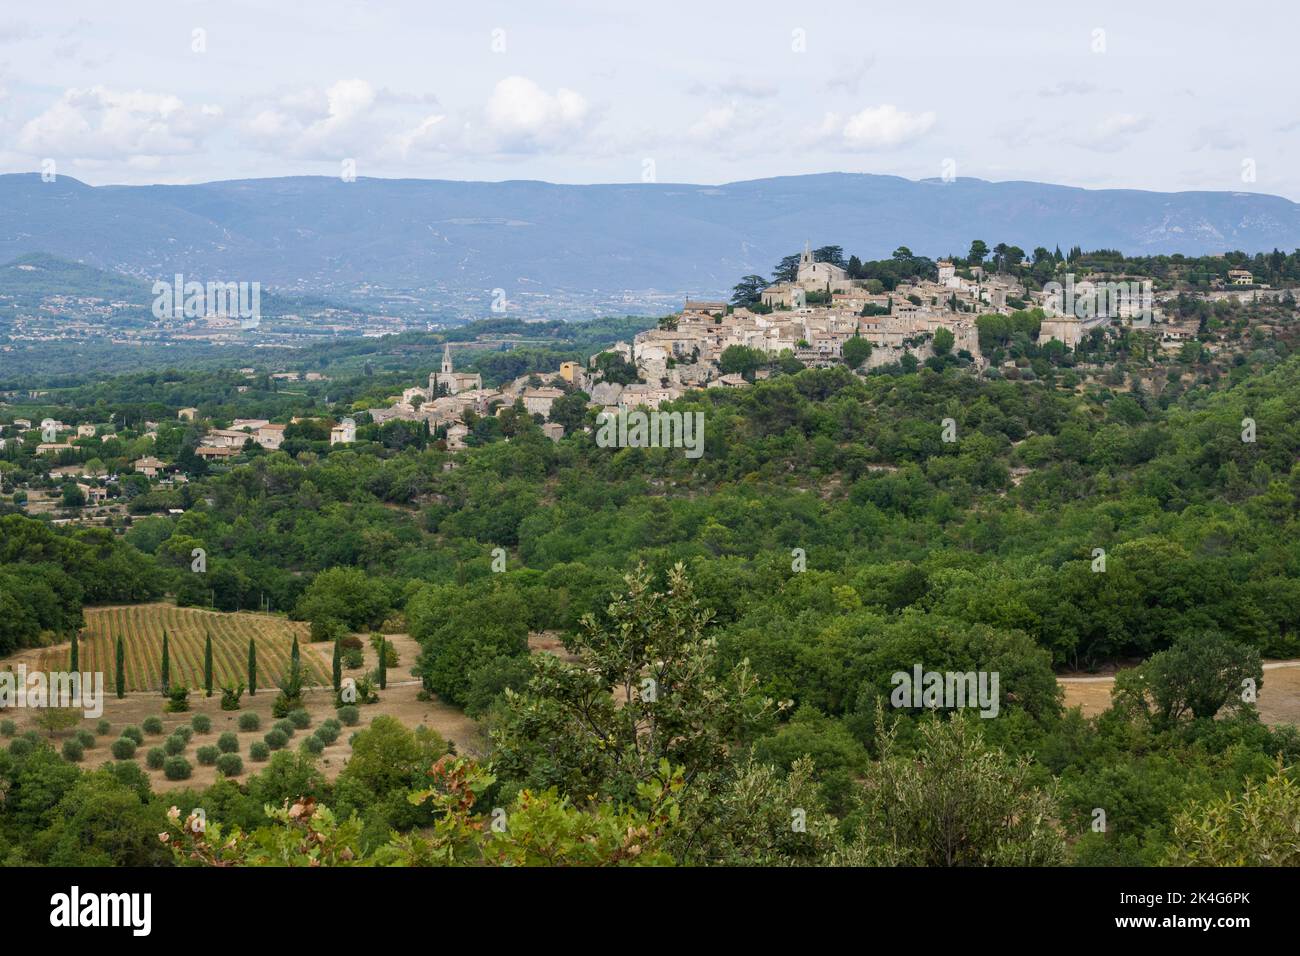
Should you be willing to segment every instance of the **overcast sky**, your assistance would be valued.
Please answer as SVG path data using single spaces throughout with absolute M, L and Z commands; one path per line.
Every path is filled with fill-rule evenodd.
M 58 172 L 96 184 L 198 181 L 303 174 L 338 175 L 349 158 L 360 176 L 578 182 L 720 182 L 823 171 L 889 173 L 916 179 L 949 175 L 1044 181 L 1081 186 L 1262 191 L 1300 200 L 1299 4 L 1294 3 L 1063 3 L 821 2 L 610 0 L 492 2 L 290 0 L 55 0 L 40 4 L 7 1 L 0 9 L 0 172 L 34 171 L 53 158 Z

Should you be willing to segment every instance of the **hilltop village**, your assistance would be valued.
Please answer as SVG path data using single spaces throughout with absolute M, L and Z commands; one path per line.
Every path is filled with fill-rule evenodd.
M 1031 288 L 1016 275 L 941 259 L 933 264 L 934 278 L 911 276 L 886 291 L 877 280 L 852 277 L 844 265 L 818 259 L 807 244 L 788 279 L 763 286 L 751 303 L 687 299 L 681 310 L 648 329 L 591 357 L 586 368 L 571 361 L 552 373 L 524 375 L 496 389 L 484 388 L 479 375 L 454 372 L 450 349 L 444 351 L 441 371 L 430 374 L 428 387 L 414 387 L 391 399 L 391 407 L 371 409 L 372 421 L 428 421 L 431 427 L 446 426 L 448 448 L 463 447 L 466 411 L 485 416 L 521 401 L 527 413 L 549 419 L 552 403 L 574 389 L 589 395 L 588 406 L 608 413 L 660 406 L 700 387 L 742 388 L 771 375 L 770 367 L 741 368 L 747 356 L 768 366 L 784 359 L 789 369 L 849 365 L 860 374 L 913 361 L 919 364 L 940 354 L 956 356 L 979 374 L 998 364 L 1011 371 L 1024 362 L 1021 356 L 985 353 L 981 346 L 979 318 L 1032 314 L 1040 344 L 1054 341 L 1075 350 L 1089 335 L 1115 323 L 1138 328 L 1154 327 L 1161 348 L 1174 351 L 1196 336 L 1199 324 L 1167 318 L 1161 304 L 1174 300 L 1174 290 L 1155 292 L 1138 278 L 1121 275 Z M 1255 286 L 1249 270 L 1228 271 L 1228 283 L 1251 291 L 1233 292 L 1220 283 L 1205 295 L 1208 300 L 1235 297 L 1240 302 L 1282 293 Z M 564 429 L 548 420 L 547 434 L 558 441 Z M 634 370 L 635 375 L 611 376 L 611 357 L 614 369 Z
M 745 389 L 774 375 L 842 365 L 860 376 L 945 368 L 986 378 L 1051 379 L 1060 387 L 1146 392 L 1158 398 L 1237 372 L 1261 346 L 1298 348 L 1292 259 L 1262 261 L 1272 282 L 1256 278 L 1240 254 L 1149 263 L 1110 252 L 1033 253 L 975 242 L 971 254 L 932 261 L 900 248 L 891 260 L 867 263 L 844 258 L 837 247 L 806 248 L 779 263 L 772 279 L 744 276 L 730 301 L 688 299 L 680 310 L 612 345 L 576 350 L 587 360 L 494 363 L 493 358 L 529 349 L 531 341 L 489 331 L 443 343 L 439 366 L 423 380 L 388 394 L 375 390 L 330 403 L 331 375 L 279 366 L 234 368 L 224 416 L 209 400 L 186 407 L 153 406 L 106 416 L 107 409 L 85 409 L 72 418 L 33 391 L 18 405 L 0 403 L 0 487 L 30 514 L 63 515 L 53 520 L 102 523 L 121 510 L 119 496 L 159 488 L 158 504 L 179 513 L 188 502 L 180 490 L 206 466 L 234 464 L 251 454 L 378 441 L 431 442 L 451 453 L 510 435 L 509 415 L 528 415 L 554 442 L 590 425 L 592 415 L 658 408 L 696 389 Z M 262 402 L 282 387 L 305 397 L 297 414 L 275 414 Z
M 724 354 L 738 346 L 774 360 L 785 354 L 801 367 L 826 367 L 844 363 L 844 346 L 855 337 L 871 345 L 870 353 L 857 368 L 862 372 L 899 362 L 908 354 L 922 361 L 934 354 L 934 334 L 944 328 L 953 335 L 951 351 L 981 362 L 976 315 L 1008 313 L 1044 298 L 1030 299 L 1019 279 L 974 268 L 962 276 L 951 261 L 939 261 L 937 281 L 916 279 L 887 292 L 873 290 L 870 280 L 851 279 L 843 266 L 815 259 L 811 247 L 804 248 L 791 281 L 769 285 L 751 307 L 722 301 L 688 300 L 680 311 L 626 342 L 621 341 L 591 358 L 587 368 L 571 361 L 549 375 L 525 375 L 496 389 L 484 388 L 480 375 L 455 372 L 450 347 L 444 350 L 441 370 L 430 375 L 427 387 L 415 386 L 392 398 L 391 407 L 370 409 L 372 421 L 428 421 L 431 428 L 446 426 L 448 448 L 463 447 L 466 411 L 482 416 L 520 401 L 528 413 L 549 418 L 552 404 L 570 386 L 590 395 L 589 407 L 610 413 L 641 407 L 653 408 L 681 397 L 690 389 L 712 387 L 742 388 L 771 374 L 767 368 L 756 369 L 750 377 L 728 369 Z M 1073 346 L 1094 323 L 1067 317 L 1060 318 L 1054 332 Z M 611 355 L 635 372 L 636 381 L 618 381 L 606 372 Z M 563 436 L 563 428 L 549 422 L 544 427 L 554 440 Z

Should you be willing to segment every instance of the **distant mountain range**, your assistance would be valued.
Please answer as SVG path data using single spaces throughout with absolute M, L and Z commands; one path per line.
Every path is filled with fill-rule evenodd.
M 65 176 L 46 184 L 36 175 L 0 175 L 0 262 L 37 252 L 149 279 L 183 273 L 189 278 L 252 281 L 287 292 L 349 293 L 368 286 L 410 291 L 423 298 L 489 298 L 497 288 L 511 301 L 534 295 L 562 304 L 596 298 L 645 305 L 661 294 L 720 295 L 746 273 L 768 274 L 782 256 L 812 245 L 837 244 L 863 258 L 886 258 L 899 244 L 933 257 L 964 252 L 974 238 L 1022 246 L 1117 248 L 1127 253 L 1257 251 L 1300 248 L 1300 204 L 1259 193 L 1090 190 L 1029 182 L 913 181 L 891 176 L 831 173 L 702 186 L 682 184 L 558 185 L 532 181 L 472 182 L 295 177 L 174 186 L 90 186 Z

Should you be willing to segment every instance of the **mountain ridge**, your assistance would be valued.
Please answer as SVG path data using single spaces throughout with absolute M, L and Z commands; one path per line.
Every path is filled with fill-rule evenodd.
M 288 290 L 339 291 L 362 285 L 418 291 L 427 297 L 488 298 L 499 288 L 508 296 L 551 298 L 558 309 L 585 296 L 624 294 L 630 306 L 664 293 L 723 294 L 744 273 L 769 274 L 774 262 L 804 245 L 834 243 L 863 258 L 885 258 L 900 244 L 931 257 L 962 253 L 974 238 L 1022 246 L 1116 248 L 1128 254 L 1250 252 L 1300 247 L 1300 203 L 1261 193 L 1198 190 L 1166 193 L 1131 189 L 1093 189 L 1028 181 L 918 180 L 879 174 L 832 172 L 703 185 L 686 183 L 560 184 L 534 180 L 474 181 L 301 176 L 221 181 L 189 185 L 92 186 L 67 176 L 45 184 L 37 174 L 0 174 L 0 262 L 38 252 L 144 278 L 183 273 L 206 279 L 253 281 Z

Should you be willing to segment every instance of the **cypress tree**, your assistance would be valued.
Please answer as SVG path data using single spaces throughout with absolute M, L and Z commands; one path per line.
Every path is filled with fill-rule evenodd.
M 211 698 L 213 691 L 213 656 L 211 636 L 207 633 L 205 642 L 204 661 L 204 679 L 205 695 Z
M 255 695 L 257 687 L 256 679 L 257 675 L 256 653 L 254 640 L 251 637 L 249 641 L 248 660 L 248 687 L 250 696 Z
M 291 667 L 296 670 L 299 666 L 300 660 L 299 647 L 296 635 L 292 639 L 291 656 Z
M 332 672 L 333 686 L 336 693 L 340 692 L 341 688 L 342 670 L 341 643 L 341 639 L 336 637 L 334 644 L 332 660 Z
M 123 637 L 118 635 L 116 645 L 116 653 L 115 664 L 116 668 L 115 683 L 116 697 L 120 699 L 124 698 L 125 692 L 125 655 Z
M 79 644 L 77 634 L 74 632 L 71 639 L 70 662 L 70 672 L 76 675 L 79 671 Z
M 161 676 L 162 692 L 164 696 L 168 695 L 170 682 L 169 650 L 168 637 L 164 629 L 163 634 L 161 664 Z
M 378 682 L 381 690 L 386 690 L 386 657 L 387 641 L 381 639 L 379 646 Z

